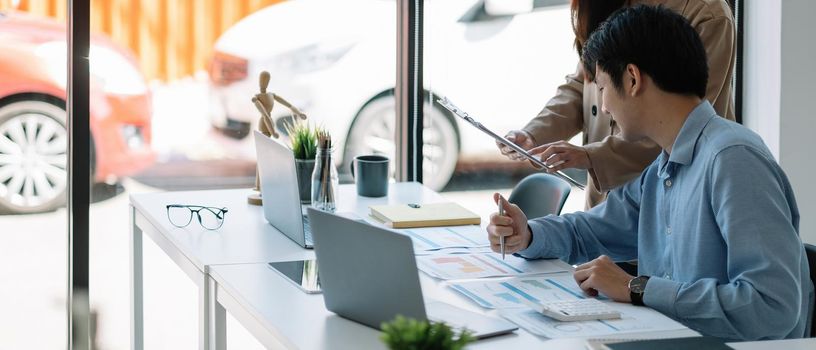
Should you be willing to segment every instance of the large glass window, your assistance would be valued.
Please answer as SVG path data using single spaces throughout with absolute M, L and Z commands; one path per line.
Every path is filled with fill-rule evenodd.
M 485 126 L 501 135 L 523 128 L 544 106 L 555 93 L 557 87 L 565 82 L 565 76 L 574 72 L 579 59 L 573 47 L 573 35 L 568 0 L 532 1 L 463 0 L 459 1 L 426 0 L 425 4 L 424 81 L 427 90 L 426 101 L 446 97 Z M 511 161 L 501 155 L 493 139 L 434 103 L 433 107 L 425 111 L 425 130 L 424 165 L 425 183 L 436 189 L 441 189 L 448 198 L 465 203 L 482 212 L 488 212 L 493 205 L 491 194 L 497 191 L 507 196 L 514 185 L 524 177 L 537 171 L 527 162 Z M 571 211 L 582 209 L 583 192 L 575 188 L 565 209 Z M 573 175 L 584 181 L 584 173 L 576 170 Z M 580 144 L 581 138 L 578 134 L 572 142 Z
M 265 90 L 278 96 L 271 114 L 281 142 L 289 143 L 285 126 L 293 121 L 293 112 L 287 103 L 308 115 L 307 121 L 330 131 L 334 145 L 333 155 L 344 182 L 349 182 L 348 161 L 358 154 L 393 153 L 396 6 L 394 1 L 272 0 L 177 1 L 173 0 L 117 0 L 113 1 L 92 1 L 91 31 L 104 38 L 107 46 L 92 48 L 91 71 L 100 105 L 107 106 L 105 124 L 92 131 L 111 141 L 107 146 L 98 145 L 96 181 L 104 183 L 109 199 L 91 205 L 91 305 L 98 315 L 97 342 L 106 349 L 124 349 L 129 347 L 129 324 L 128 195 L 158 191 L 199 190 L 254 187 L 255 183 L 255 160 L 254 131 L 259 129 L 260 112 L 251 99 L 260 92 L 260 73 L 267 70 L 270 78 Z M 197 287 L 148 236 L 144 237 L 144 348 L 195 348 L 197 340 Z M 243 349 L 262 347 L 228 315 L 228 346 Z
M 63 348 L 67 342 L 67 315 L 66 311 L 67 279 L 67 215 L 65 210 L 67 183 L 67 134 L 66 91 L 67 77 L 66 14 L 64 6 L 42 8 L 40 12 L 50 12 L 51 18 L 41 13 L 27 13 L 20 2 L 0 2 L 0 66 L 0 228 L 0 266 L 0 278 L 5 282 L 0 295 L 0 303 L 5 311 L 0 319 L 0 348 L 18 349 L 29 348 Z
M 483 213 L 495 206 L 490 195 L 496 191 L 507 196 L 520 180 L 538 171 L 525 161 L 511 161 L 501 155 L 492 139 L 434 103 L 432 108 L 430 102 L 444 96 L 497 134 L 504 135 L 509 131 L 522 129 L 555 96 L 557 87 L 567 82 L 566 76 L 575 72 L 579 59 L 573 44 L 575 37 L 572 26 L 569 0 L 464 0 L 458 1 L 426 0 L 424 14 L 424 83 L 426 90 L 424 165 L 425 183 L 453 200 L 466 203 Z M 584 191 L 574 186 L 562 212 L 581 211 L 584 207 Z M 737 111 L 741 110 L 740 87 L 741 63 L 738 57 L 735 75 Z M 582 183 L 586 183 L 587 171 L 567 168 L 564 173 Z M 584 136 L 580 133 L 567 141 L 576 145 L 583 144 Z M 737 32 L 737 44 L 741 45 L 741 33 Z
M 308 115 L 310 122 L 326 128 L 332 135 L 342 182 L 350 182 L 349 163 L 354 156 L 373 153 L 394 156 L 396 7 L 394 0 L 214 0 L 93 0 L 91 18 L 90 76 L 91 173 L 90 284 L 96 343 L 101 349 L 129 348 L 128 195 L 156 191 L 243 188 L 255 185 L 255 155 L 253 137 L 261 114 L 250 99 L 260 91 L 259 73 L 270 72 L 268 90 Z M 0 0 L 0 145 L 0 265 L 0 280 L 13 282 L 0 293 L 5 316 L 0 317 L 0 348 L 61 348 L 66 343 L 67 247 L 65 193 L 67 186 L 66 86 L 67 82 L 66 1 Z M 506 195 L 521 178 L 535 172 L 527 163 L 510 161 L 500 156 L 492 140 L 432 103 L 437 97 L 447 97 L 499 134 L 521 127 L 538 112 L 577 64 L 567 0 L 425 0 L 424 79 L 426 91 L 423 167 L 425 184 L 482 213 L 494 207 L 488 196 L 496 190 Z M 145 348 L 195 348 L 198 317 L 195 286 L 150 239 L 145 239 Z M 229 317 L 229 346 L 244 349 L 261 346 Z M 285 125 L 293 120 L 292 111 L 279 101 L 272 112 L 275 130 L 288 142 Z M 564 211 L 583 208 L 583 192 L 574 188 Z M 585 182 L 583 171 L 570 173 Z

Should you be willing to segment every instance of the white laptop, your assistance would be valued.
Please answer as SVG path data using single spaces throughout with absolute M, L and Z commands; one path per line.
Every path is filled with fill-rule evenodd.
M 519 328 L 505 320 L 469 311 L 438 301 L 426 302 L 423 296 L 411 238 L 400 233 L 333 214 L 309 208 L 308 212 L 314 228 L 315 240 L 315 253 L 319 267 L 319 279 L 323 292 L 326 308 L 340 316 L 378 329 L 383 322 L 391 321 L 398 315 L 421 320 L 444 322 L 456 329 L 469 329 L 478 339 L 511 332 Z
M 264 215 L 267 221 L 278 230 L 302 247 L 311 249 L 313 245 L 308 218 L 303 213 L 300 201 L 295 161 L 293 153 L 288 147 L 273 139 L 255 130 L 255 141 L 257 157 L 257 161 L 263 204 Z

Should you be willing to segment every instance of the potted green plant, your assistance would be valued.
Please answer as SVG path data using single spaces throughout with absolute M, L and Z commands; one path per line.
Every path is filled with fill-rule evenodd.
M 301 203 L 306 204 L 311 203 L 311 178 L 315 163 L 315 158 L 317 146 L 317 134 L 320 129 L 319 127 L 313 127 L 310 123 L 297 121 L 290 124 L 286 124 L 286 128 L 290 142 L 290 148 L 292 149 L 296 163 L 296 168 L 299 192 Z
M 406 318 L 399 314 L 393 321 L 381 324 L 382 332 L 381 339 L 391 350 L 458 350 L 462 349 L 469 343 L 475 340 L 471 333 L 464 331 L 457 333 L 444 323 L 429 322 Z

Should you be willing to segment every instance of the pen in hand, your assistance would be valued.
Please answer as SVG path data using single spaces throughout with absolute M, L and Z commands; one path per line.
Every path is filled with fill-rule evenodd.
M 500 216 L 504 216 L 504 211 L 503 204 L 504 200 L 503 196 L 499 195 L 498 208 L 498 215 Z M 502 234 L 502 236 L 500 236 L 500 249 L 502 257 L 502 260 L 505 260 L 505 238 Z

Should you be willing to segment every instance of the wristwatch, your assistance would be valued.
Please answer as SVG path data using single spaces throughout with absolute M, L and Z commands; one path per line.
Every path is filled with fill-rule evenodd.
M 628 285 L 630 293 L 630 298 L 633 305 L 644 306 L 643 297 L 648 280 L 650 276 L 637 276 L 629 281 Z

